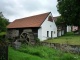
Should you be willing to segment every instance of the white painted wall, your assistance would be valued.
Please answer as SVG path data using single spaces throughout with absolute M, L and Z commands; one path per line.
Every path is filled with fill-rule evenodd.
M 64 34 L 64 30 L 59 30 L 57 34 L 59 36 L 65 35 Z
M 64 35 L 64 30 L 62 30 L 62 35 Z
M 59 36 L 61 36 L 61 30 L 59 30 L 57 34 Z
M 53 15 L 51 14 L 51 12 L 49 15 L 45 20 L 41 26 L 42 27 L 38 29 L 38 38 L 42 41 L 47 39 L 51 37 L 51 31 L 53 31 L 53 38 L 57 37 L 57 28 L 55 23 L 53 19 L 53 22 L 49 21 L 48 22 L 48 17 Z M 49 31 L 49 37 L 47 37 L 47 31 Z
M 42 28 L 39 28 L 38 31 L 38 37 L 41 41 L 42 39 Z
M 67 32 L 71 32 L 71 26 L 67 26 Z

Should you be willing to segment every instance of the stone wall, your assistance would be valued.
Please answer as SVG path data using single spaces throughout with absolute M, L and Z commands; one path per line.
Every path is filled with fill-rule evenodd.
M 7 37 L 9 38 L 18 37 L 19 35 L 19 30 L 13 29 L 14 30 L 9 30 L 7 33 Z
M 65 44 L 53 43 L 41 42 L 42 45 L 47 46 L 52 48 L 61 50 L 65 52 L 68 52 L 76 54 L 80 54 L 80 45 L 73 45 Z

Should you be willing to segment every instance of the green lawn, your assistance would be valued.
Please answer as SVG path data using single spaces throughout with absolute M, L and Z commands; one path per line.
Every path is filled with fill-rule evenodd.
M 17 51 L 12 48 L 9 48 L 9 60 L 37 60 L 35 59 L 40 60 L 42 59 L 43 60 L 46 60 L 37 56 L 25 53 Z
M 9 47 L 9 60 L 79 60 L 80 58 L 80 56 L 71 54 L 69 53 L 64 53 L 58 50 L 53 49 L 48 47 L 42 46 L 29 46 L 23 45 L 20 49 L 16 50 L 11 47 Z
M 43 42 L 55 43 L 65 44 L 76 45 L 80 45 L 80 35 L 75 35 L 75 34 L 71 32 L 72 33 L 68 33 L 63 36 L 53 39 L 46 40 Z
M 71 54 L 69 53 L 65 53 L 59 50 L 54 49 L 46 46 L 28 46 L 24 44 L 24 45 L 21 46 L 20 49 L 17 50 L 12 48 L 13 47 L 9 47 L 9 54 L 8 52 L 9 56 L 9 60 L 80 60 L 80 56 L 78 55 Z M 75 35 L 72 33 L 68 33 L 64 36 L 53 39 L 47 40 L 45 42 L 57 43 L 64 44 L 68 43 L 69 44 L 76 45 L 80 45 L 80 36 L 79 35 Z

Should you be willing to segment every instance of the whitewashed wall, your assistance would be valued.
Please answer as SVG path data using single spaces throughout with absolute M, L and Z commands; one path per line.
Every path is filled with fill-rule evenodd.
M 61 30 L 59 30 L 57 34 L 59 36 L 61 36 Z
M 62 30 L 62 35 L 64 35 L 64 30 Z
M 41 41 L 42 39 L 42 28 L 39 28 L 38 31 L 38 37 Z
M 67 26 L 67 32 L 71 32 L 71 26 Z
M 38 31 L 38 38 L 42 41 L 48 39 L 50 36 L 51 38 L 51 31 L 53 31 L 53 38 L 57 37 L 57 28 L 55 23 L 53 19 L 53 22 L 49 21 L 48 22 L 48 17 L 51 16 L 52 16 L 51 12 L 49 15 L 46 19 L 41 26 L 40 30 L 39 28 Z M 49 31 L 49 37 L 47 37 L 47 31 Z

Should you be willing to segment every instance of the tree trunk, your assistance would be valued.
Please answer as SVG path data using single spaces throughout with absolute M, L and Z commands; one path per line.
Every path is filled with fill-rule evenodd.
M 78 26 L 78 31 L 80 35 L 80 26 Z
M 64 33 L 67 33 L 67 26 L 65 24 L 64 29 Z
M 73 26 L 71 26 L 71 32 L 73 32 Z

